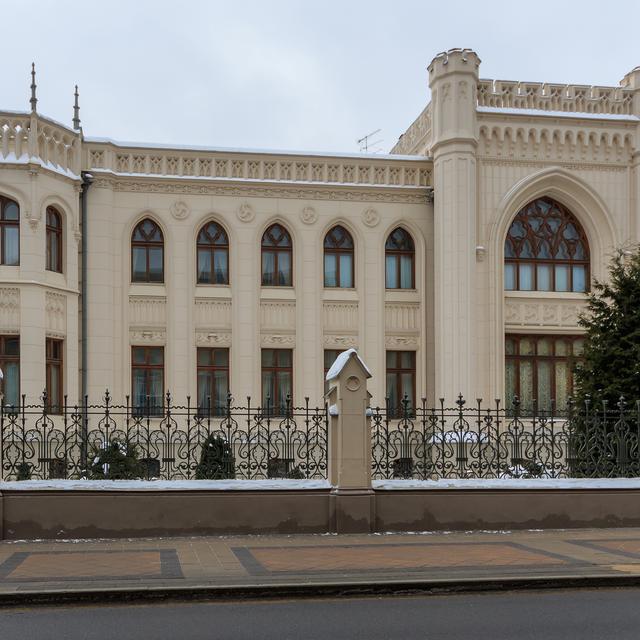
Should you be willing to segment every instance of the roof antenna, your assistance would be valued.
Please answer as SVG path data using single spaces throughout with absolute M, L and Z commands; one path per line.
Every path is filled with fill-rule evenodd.
M 30 101 L 32 114 L 36 112 L 37 99 L 36 94 L 36 88 L 37 86 L 35 80 L 36 73 L 35 70 L 35 63 L 32 62 L 32 66 L 31 75 L 32 79 L 31 86 L 31 96 Z
M 370 151 L 375 152 L 379 150 L 379 148 L 372 148 L 379 144 L 383 141 L 381 139 L 373 142 L 370 140 L 376 135 L 381 132 L 381 129 L 378 129 L 364 136 L 356 141 L 359 145 L 360 149 L 360 153 L 369 153 Z
M 79 115 L 80 108 L 79 105 L 79 98 L 78 87 L 79 86 L 75 85 L 74 101 L 73 114 L 73 126 L 74 130 L 79 131 L 81 130 L 81 125 L 80 127 L 81 121 Z

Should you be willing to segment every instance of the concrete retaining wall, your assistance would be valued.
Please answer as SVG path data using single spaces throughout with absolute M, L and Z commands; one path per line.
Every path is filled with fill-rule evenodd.
M 640 526 L 640 489 L 517 489 L 375 490 L 370 500 L 372 516 L 370 525 L 363 519 L 341 518 L 341 501 L 351 499 L 326 489 L 239 491 L 188 490 L 182 491 L 120 491 L 9 489 L 4 485 L 0 498 L 1 534 L 5 539 L 120 537 L 287 533 L 308 533 L 374 531 L 398 531 L 602 527 Z

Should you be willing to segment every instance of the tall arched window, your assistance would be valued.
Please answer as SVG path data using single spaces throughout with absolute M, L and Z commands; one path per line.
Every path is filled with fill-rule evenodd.
M 197 238 L 197 283 L 202 284 L 229 284 L 229 267 L 228 263 L 229 251 L 228 237 L 224 229 L 217 222 L 209 222 L 202 227 Z
M 534 291 L 583 292 L 589 290 L 589 248 L 585 233 L 574 215 L 565 207 L 549 197 L 541 197 L 529 203 L 518 212 L 509 229 L 505 243 L 505 290 Z
M 54 207 L 50 206 L 46 208 L 46 270 L 62 273 L 62 219 L 60 214 Z
M 155 282 L 160 283 L 164 281 L 164 248 L 163 235 L 158 225 L 147 217 L 139 223 L 135 228 L 132 235 L 132 282 Z
M 415 289 L 414 266 L 415 251 L 413 239 L 407 231 L 402 228 L 398 227 L 388 236 L 385 246 L 385 276 L 387 289 Z
M 0 264 L 9 265 L 19 265 L 19 207 L 17 203 L 0 195 Z
M 351 234 L 341 225 L 334 226 L 326 235 L 324 242 L 324 286 L 329 287 L 352 288 L 354 285 L 354 244 Z
M 267 286 L 292 286 L 292 240 L 287 230 L 278 223 L 272 225 L 264 232 L 261 244 L 262 266 L 262 285 Z

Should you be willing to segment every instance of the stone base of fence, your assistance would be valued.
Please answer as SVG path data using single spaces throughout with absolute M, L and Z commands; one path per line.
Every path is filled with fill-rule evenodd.
M 528 484 L 517 487 L 491 488 L 474 487 L 430 488 L 402 487 L 401 482 L 393 483 L 392 488 L 375 488 L 370 492 L 335 492 L 329 487 L 278 489 L 182 488 L 174 481 L 171 488 L 153 488 L 154 482 L 143 483 L 139 489 L 77 488 L 17 488 L 3 484 L 0 490 L 0 534 L 3 539 L 51 539 L 242 534 L 347 533 L 464 530 L 630 527 L 640 526 L 640 483 L 636 481 L 613 481 L 584 482 L 562 487 Z

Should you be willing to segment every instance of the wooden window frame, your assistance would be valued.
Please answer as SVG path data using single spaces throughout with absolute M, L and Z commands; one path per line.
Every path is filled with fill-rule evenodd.
M 289 372 L 291 381 L 289 393 L 291 400 L 290 408 L 293 408 L 294 381 L 293 372 L 294 354 L 293 349 L 267 348 L 262 348 L 260 353 L 261 363 L 261 390 L 262 404 L 265 405 L 265 391 L 263 381 L 263 373 L 268 372 L 274 374 L 274 397 L 279 398 L 279 390 L 277 372 Z M 278 359 L 275 366 L 266 366 L 262 365 L 262 353 L 267 350 L 279 355 L 287 351 L 290 355 L 290 365 L 280 365 Z M 272 403 L 270 410 L 269 415 L 274 416 L 284 415 L 283 408 Z M 263 407 L 266 413 L 268 408 Z M 270 399 L 273 403 L 274 398 Z
M 228 391 L 230 387 L 230 349 L 227 347 L 197 347 L 196 359 L 197 367 L 197 392 L 199 392 L 199 373 L 204 372 L 214 374 L 215 372 L 224 371 L 226 374 L 226 386 Z M 209 352 L 221 351 L 226 352 L 226 366 L 220 365 L 201 365 L 199 355 L 200 351 L 211 351 Z M 216 410 L 216 404 L 213 400 L 215 394 L 211 393 L 208 397 L 212 399 L 208 412 L 206 406 L 202 407 L 199 396 L 197 399 L 199 415 L 209 416 L 218 416 L 224 414 Z M 211 362 L 215 362 L 214 354 L 212 353 Z M 215 390 L 209 389 L 210 393 Z M 226 397 L 223 402 L 226 404 Z
M 20 264 L 21 244 L 20 223 L 20 205 L 14 200 L 0 195 L 0 265 L 15 266 L 19 266 Z M 8 265 L 5 261 L 5 245 L 6 229 L 15 227 L 18 231 L 18 259 L 16 264 L 12 265 Z M 14 204 L 18 209 L 18 220 L 9 220 L 5 219 L 5 208 L 10 204 Z
M 131 283 L 137 283 L 164 284 L 165 251 L 164 250 L 164 235 L 160 226 L 152 218 L 144 218 L 133 229 L 131 237 Z M 162 249 L 162 276 L 160 281 L 150 279 L 149 249 L 158 247 Z M 161 237 L 161 241 L 139 240 L 133 240 L 138 229 L 147 221 L 151 222 L 157 229 Z M 145 279 L 139 279 L 134 277 L 134 248 L 144 248 L 146 261 L 145 270 Z
M 165 350 L 163 345 L 131 345 L 131 389 L 132 411 L 135 415 L 140 415 L 150 417 L 162 417 L 164 413 L 165 375 Z M 150 397 L 150 382 L 148 374 L 146 372 L 160 370 L 162 371 L 162 390 L 160 396 L 161 405 L 159 408 L 148 406 L 140 407 L 133 404 L 135 397 L 135 380 L 134 371 L 135 369 L 145 370 L 145 397 Z M 159 349 L 162 353 L 162 364 L 153 364 L 149 362 L 149 351 L 153 349 Z M 145 362 L 142 364 L 135 363 L 134 352 L 137 348 L 144 350 L 145 356 Z
M 4 396 L 6 380 L 6 374 L 7 368 L 6 363 L 17 363 L 18 367 L 18 403 L 20 400 L 20 336 L 13 334 L 2 334 L 0 337 L 0 368 L 5 374 L 5 379 L 2 380 L 3 405 L 7 399 Z M 6 353 L 6 342 L 9 340 L 15 340 L 18 339 L 18 355 L 11 355 Z
M 585 336 L 580 334 L 559 335 L 555 334 L 530 334 L 506 333 L 505 338 L 505 394 L 506 392 L 506 379 L 507 363 L 511 362 L 515 363 L 515 396 L 521 399 L 521 391 L 520 362 L 532 362 L 532 382 L 533 398 L 538 402 L 537 394 L 538 386 L 538 371 L 540 362 L 551 362 L 550 388 L 555 405 L 557 401 L 556 394 L 556 379 L 555 362 L 565 362 L 570 365 L 580 362 L 582 358 L 573 354 L 575 341 L 585 340 Z M 541 338 L 552 341 L 553 355 L 538 355 L 538 342 Z M 534 345 L 534 355 L 520 355 L 520 345 L 521 340 L 531 340 Z M 571 355 L 556 355 L 556 344 L 562 341 L 571 344 Z M 573 367 L 569 365 L 568 393 L 572 395 L 574 388 L 574 376 Z M 513 340 L 516 345 L 517 354 L 507 354 L 506 344 L 507 340 Z M 505 398 L 505 409 L 510 410 L 512 398 Z
M 230 281 L 230 264 L 229 259 L 230 255 L 228 235 L 225 229 L 217 221 L 210 221 L 202 225 L 198 233 L 196 241 L 196 283 L 199 285 L 229 285 Z M 224 282 L 215 282 L 214 273 L 215 253 L 221 252 L 226 254 L 227 260 L 226 278 Z M 211 270 L 209 274 L 209 280 L 204 281 L 199 279 L 199 258 L 202 251 L 210 254 Z M 213 237 L 208 231 L 209 225 L 215 225 L 218 229 Z M 225 244 L 216 244 L 215 240 L 223 234 L 225 240 Z M 200 238 L 203 233 L 212 239 L 208 242 L 201 242 Z
M 416 351 L 406 350 L 385 350 L 385 386 L 388 375 L 393 374 L 396 378 L 396 385 L 397 396 L 394 403 L 395 411 L 401 415 L 395 417 L 402 417 L 403 398 L 401 380 L 401 374 L 412 373 L 412 395 L 409 408 L 410 414 L 414 414 L 416 406 Z M 406 353 L 411 354 L 412 365 L 410 369 L 401 366 L 401 356 Z M 389 367 L 388 365 L 388 354 L 395 354 L 395 367 Z
M 385 272 L 385 288 L 389 290 L 404 290 L 406 291 L 415 289 L 415 243 L 413 237 L 407 230 L 402 227 L 396 227 L 389 233 L 385 242 L 385 260 L 384 264 Z M 388 245 L 393 234 L 398 230 L 402 231 L 410 241 L 412 249 L 403 249 L 389 248 Z M 409 256 L 411 259 L 411 287 L 401 287 L 401 260 L 402 256 Z M 396 279 L 395 286 L 389 286 L 389 282 L 387 282 L 386 265 L 388 255 L 394 257 L 396 265 Z
M 267 228 L 262 235 L 261 244 L 260 271 L 261 269 L 261 286 L 266 287 L 292 287 L 294 280 L 293 247 L 293 241 L 290 233 L 286 227 L 279 223 L 274 223 Z M 266 253 L 274 253 L 274 275 L 276 278 L 279 271 L 278 266 L 280 255 L 286 253 L 289 255 L 290 274 L 290 281 L 288 284 L 270 283 L 265 283 L 264 279 L 265 275 L 263 268 L 263 255 Z M 282 229 L 284 233 L 289 239 L 289 246 L 276 246 L 275 239 L 271 232 L 276 226 Z M 274 244 L 265 246 L 264 241 L 267 236 L 271 238 Z
M 352 235 L 343 225 L 335 225 L 326 233 L 323 245 L 324 250 L 323 257 L 323 265 L 324 287 L 333 289 L 338 288 L 350 289 L 355 288 L 355 258 L 354 243 Z M 349 256 L 351 261 L 351 284 L 347 287 L 342 287 L 340 275 L 340 257 L 345 255 Z M 327 285 L 327 276 L 324 263 L 324 258 L 327 254 L 336 256 L 336 285 Z M 335 241 L 333 234 L 338 231 L 341 231 L 346 239 L 351 243 L 351 247 L 340 247 Z M 327 246 L 328 241 L 332 242 L 332 246 Z
M 511 291 L 533 291 L 547 293 L 555 292 L 564 293 L 575 293 L 573 285 L 573 266 L 585 267 L 585 290 L 579 293 L 588 293 L 590 289 L 590 250 L 588 240 L 581 224 L 574 214 L 566 207 L 550 197 L 544 196 L 532 201 L 520 209 L 511 222 L 505 239 L 504 254 L 504 265 L 514 265 L 514 280 L 515 288 L 504 290 Z M 581 244 L 585 255 L 585 259 L 567 258 L 540 258 L 535 255 L 542 240 L 548 240 L 550 248 L 550 254 L 554 253 L 554 241 L 556 246 L 562 242 L 567 248 L 571 247 L 563 236 L 564 227 L 572 223 L 579 236 L 577 243 Z M 561 221 L 559 227 L 550 235 L 542 236 L 534 231 L 528 221 L 528 217 L 538 211 L 542 218 L 550 217 L 550 212 L 556 212 Z M 520 268 L 522 264 L 532 265 L 532 289 L 520 289 Z M 538 289 L 538 266 L 549 266 L 551 273 L 551 285 L 549 289 Z M 557 289 L 556 282 L 556 266 L 568 266 L 568 287 L 566 291 Z M 514 225 L 518 222 L 524 226 L 526 233 L 522 239 L 510 235 Z M 518 255 L 526 241 L 531 248 L 535 257 L 522 257 Z M 551 208 L 548 212 L 543 212 L 537 207 L 542 201 Z M 507 256 L 507 246 L 511 247 L 512 257 Z
M 46 270 L 59 273 L 63 273 L 63 239 L 62 216 L 58 210 L 52 206 L 46 207 Z M 58 246 L 57 256 L 55 265 L 53 265 L 51 257 L 52 253 L 51 249 L 54 237 L 56 239 Z M 50 216 L 57 218 L 57 226 L 50 225 Z
M 64 367 L 64 340 L 53 338 L 46 338 L 45 348 L 46 364 L 47 411 L 52 414 L 61 414 L 63 409 Z M 52 370 L 55 366 L 59 368 L 59 389 L 57 398 L 52 397 L 50 392 L 51 388 Z M 59 347 L 59 356 L 55 356 L 54 349 Z

